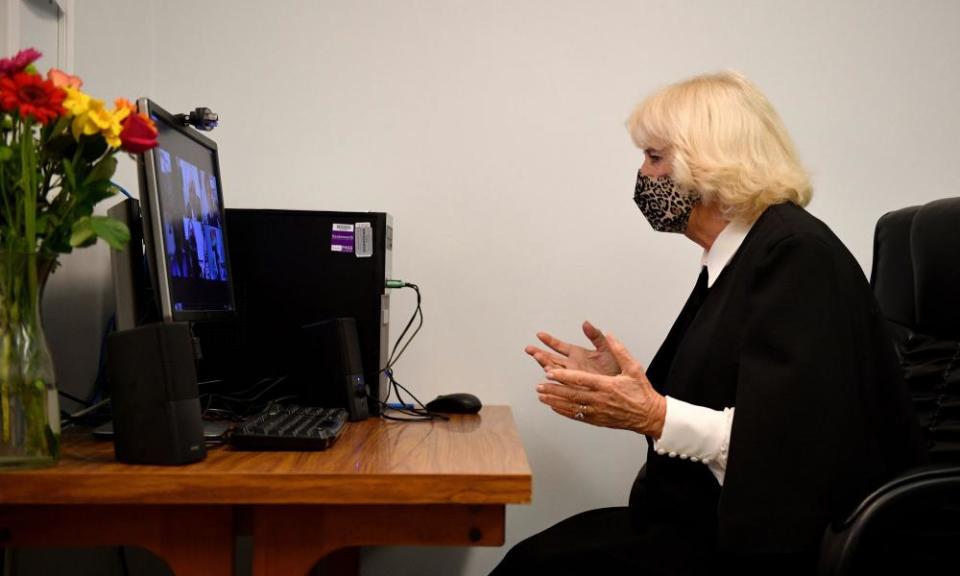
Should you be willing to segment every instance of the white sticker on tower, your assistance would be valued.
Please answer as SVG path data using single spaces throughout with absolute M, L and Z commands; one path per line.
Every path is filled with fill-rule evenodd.
M 355 253 L 357 258 L 366 257 L 371 257 L 373 254 L 373 235 L 372 224 L 368 222 L 357 222 L 355 228 Z

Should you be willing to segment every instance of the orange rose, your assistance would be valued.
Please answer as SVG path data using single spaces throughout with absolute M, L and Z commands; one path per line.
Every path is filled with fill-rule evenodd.
M 115 108 L 118 110 L 123 109 L 127 109 L 131 113 L 136 113 L 136 106 L 128 100 L 124 98 L 116 98 L 115 101 Z
M 82 87 L 83 81 L 77 76 L 71 75 L 52 67 L 48 72 L 48 78 L 56 87 L 61 88 L 69 87 L 78 90 Z

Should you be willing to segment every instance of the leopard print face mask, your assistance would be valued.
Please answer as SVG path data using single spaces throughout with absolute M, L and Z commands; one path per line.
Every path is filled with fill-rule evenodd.
M 684 190 L 670 176 L 653 178 L 638 172 L 634 200 L 638 207 L 653 229 L 659 232 L 669 232 L 682 233 L 686 231 L 692 209 L 700 200 L 699 194 L 693 191 Z

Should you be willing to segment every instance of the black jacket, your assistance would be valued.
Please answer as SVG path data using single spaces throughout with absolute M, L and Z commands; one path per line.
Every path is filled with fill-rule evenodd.
M 692 296 L 648 369 L 647 375 L 659 393 L 714 409 L 736 406 L 727 467 L 722 488 L 704 464 L 659 455 L 649 446 L 646 465 L 634 485 L 630 504 L 640 524 L 677 526 L 701 553 L 736 558 L 799 555 L 812 560 L 828 522 L 845 514 L 872 489 L 921 458 L 917 426 L 886 325 L 860 267 L 838 238 L 821 222 L 793 203 L 772 206 L 760 217 L 699 306 Z

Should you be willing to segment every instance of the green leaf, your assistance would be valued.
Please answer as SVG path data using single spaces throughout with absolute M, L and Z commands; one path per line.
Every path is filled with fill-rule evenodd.
M 104 180 L 99 180 L 83 187 L 82 198 L 82 202 L 90 205 L 91 208 L 103 200 L 113 196 L 117 191 L 109 179 Z
M 40 213 L 37 217 L 36 222 L 37 230 L 39 235 L 44 236 L 51 221 L 49 213 Z
M 87 135 L 81 136 L 82 156 L 88 162 L 92 162 L 103 155 L 107 151 L 108 146 L 104 137 L 99 134 L 94 135 Z
M 14 154 L 13 149 L 7 146 L 0 146 L 0 162 L 7 162 L 12 158 Z
M 93 228 L 92 218 L 88 216 L 84 216 L 75 221 L 71 228 L 71 234 L 69 243 L 73 247 L 82 247 L 89 246 L 95 243 L 97 238 Z
M 69 238 L 67 234 L 65 234 L 63 230 L 56 230 L 50 237 L 46 239 L 44 244 L 47 249 L 59 253 L 70 253 L 73 249 L 69 242 Z
M 94 233 L 105 241 L 113 248 L 117 250 L 122 250 L 126 245 L 130 238 L 130 233 L 126 225 L 122 222 L 113 218 L 105 216 L 94 216 L 90 219 Z
M 54 158 L 61 158 L 73 156 L 76 150 L 77 144 L 75 139 L 69 134 L 60 134 L 51 137 L 46 143 L 45 148 L 47 154 Z
M 100 181 L 108 181 L 112 177 L 116 170 L 117 165 L 117 161 L 115 157 L 111 155 L 103 158 L 96 164 L 84 180 L 84 184 Z
M 72 214 L 76 217 L 89 216 L 93 214 L 94 208 L 98 203 L 114 194 L 113 187 L 109 180 L 101 180 L 90 184 L 82 185 L 74 192 L 73 197 L 72 205 L 70 209 Z
M 53 136 L 64 134 L 71 121 L 71 117 L 65 115 L 60 117 L 56 124 L 54 126 L 51 132 L 52 137 Z
M 68 185 L 70 190 L 76 190 L 77 186 L 75 174 L 72 162 L 69 158 L 64 158 L 63 161 L 64 174 L 67 180 Z
M 25 136 L 21 138 L 21 188 L 25 192 L 22 200 L 23 212 L 23 230 L 24 240 L 33 250 L 36 240 L 36 207 L 38 180 L 37 165 L 35 142 L 32 136 L 32 123 L 27 119 L 24 123 L 24 134 L 30 134 L 30 138 Z

